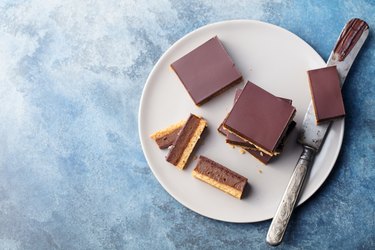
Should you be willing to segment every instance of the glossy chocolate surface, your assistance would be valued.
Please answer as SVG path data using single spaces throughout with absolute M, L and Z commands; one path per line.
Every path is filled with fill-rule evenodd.
M 246 149 L 257 150 L 255 146 L 232 133 L 230 133 L 223 128 L 223 124 L 221 124 L 218 130 L 225 135 L 226 135 L 226 142 L 230 144 L 240 146 Z M 238 98 L 242 91 L 242 89 L 237 89 L 235 93 L 234 103 L 236 102 Z M 293 100 L 280 97 L 278 98 L 290 104 L 291 105 Z M 280 148 L 281 142 L 280 145 L 278 147 L 277 151 L 281 151 L 282 149 L 282 145 Z M 293 129 L 295 125 L 295 122 L 293 121 L 291 124 Z M 288 133 L 288 131 L 286 134 L 287 137 Z M 284 142 L 284 138 L 285 138 L 284 136 L 283 140 Z M 293 123 L 294 123 L 293 126 L 292 123 Z
M 215 36 L 203 44 L 171 64 L 172 68 L 176 73 L 196 105 L 201 105 L 217 94 L 234 84 L 240 82 L 242 79 L 242 75 L 235 66 L 235 65 L 217 36 Z
M 242 192 L 247 182 L 247 178 L 233 171 L 214 161 L 204 156 L 200 156 L 197 164 L 194 170 L 195 171 L 212 179 L 218 182 L 236 189 Z
M 335 66 L 330 66 L 332 67 L 327 67 L 308 71 L 310 87 L 314 108 L 316 119 L 318 123 L 340 117 L 344 116 L 345 112 L 340 85 L 339 76 Z
M 226 138 L 226 142 L 233 145 L 237 145 L 242 147 L 252 149 L 256 149 L 256 147 L 250 143 L 240 138 L 234 134 L 224 130 L 223 125 L 222 123 L 221 128 L 221 129 L 225 131 Z M 242 89 L 237 89 L 235 93 L 234 103 L 236 102 L 242 91 Z
M 288 103 L 280 99 L 254 84 L 248 81 L 243 90 L 224 123 L 224 127 L 243 138 L 251 142 L 269 152 L 274 152 L 278 145 L 281 138 L 294 115 L 296 109 Z

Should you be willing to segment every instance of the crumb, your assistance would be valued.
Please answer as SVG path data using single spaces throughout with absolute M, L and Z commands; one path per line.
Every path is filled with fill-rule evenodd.
M 245 150 L 241 148 L 240 151 L 241 154 L 245 154 Z
M 260 151 L 260 156 L 263 156 L 263 152 Z
M 258 171 L 261 175 L 263 171 L 260 169 Z
M 233 145 L 231 145 L 234 150 L 235 146 Z
M 194 154 L 193 160 L 196 160 L 198 157 L 195 155 Z

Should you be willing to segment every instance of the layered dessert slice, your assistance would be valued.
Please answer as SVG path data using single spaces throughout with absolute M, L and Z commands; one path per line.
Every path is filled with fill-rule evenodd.
M 327 121 L 345 116 L 345 112 L 343 100 L 341 91 L 340 82 L 339 76 L 337 71 L 336 66 L 332 66 L 308 71 L 310 89 L 315 113 L 316 120 L 317 124 L 322 122 Z
M 206 120 L 191 113 L 186 122 L 179 133 L 177 137 L 173 143 L 170 147 L 166 160 L 180 169 L 184 168 L 188 160 L 190 155 L 199 139 L 207 124 Z
M 171 64 L 171 68 L 174 70 L 195 104 L 199 106 L 208 101 L 208 100 L 224 91 L 233 85 L 242 81 L 242 76 L 236 67 L 234 63 L 217 36 L 215 36 Z
M 223 125 L 225 121 L 226 117 L 220 127 L 219 125 L 218 131 L 222 134 L 226 136 L 226 142 L 234 146 L 239 146 L 245 149 L 257 150 L 257 149 L 254 145 L 243 139 L 239 137 L 235 134 L 233 133 L 229 133 L 229 132 L 225 130 Z M 240 95 L 242 91 L 242 89 L 237 89 L 235 93 L 234 102 L 235 103 Z M 290 105 L 292 105 L 292 100 L 281 97 L 278 97 L 279 99 L 284 101 L 288 103 Z M 293 120 L 289 126 L 291 128 L 290 132 L 292 131 L 296 124 Z M 280 147 L 275 151 L 279 154 L 282 150 L 282 147 L 278 146 Z
M 256 85 L 248 81 L 223 124 L 224 129 L 251 144 L 258 150 L 265 154 L 271 156 L 279 154 L 278 147 L 286 133 L 287 129 L 292 121 L 296 111 L 294 107 L 287 102 L 273 95 Z
M 247 183 L 247 178 L 204 156 L 200 156 L 196 166 L 192 173 L 194 177 L 211 185 L 239 199 L 241 199 L 244 190 Z
M 184 120 L 183 120 L 179 122 L 171 125 L 161 130 L 157 131 L 151 135 L 150 136 L 157 144 L 158 145 L 160 149 L 165 149 L 172 145 L 173 143 L 176 139 L 180 131 L 184 125 L 186 121 Z
M 253 156 L 258 160 L 264 164 L 268 164 L 275 156 L 271 156 L 260 151 L 252 144 L 241 138 L 232 133 L 229 133 L 225 128 L 224 130 L 223 124 L 224 123 L 226 118 L 225 118 L 223 123 L 220 124 L 219 129 L 218 127 L 218 132 L 226 136 L 226 142 L 231 145 L 234 146 L 238 146 Z M 282 139 L 276 151 L 277 153 L 281 153 L 288 138 L 290 134 L 293 130 L 296 125 L 296 122 L 292 121 L 289 125 L 287 131 L 285 135 Z M 235 103 L 242 91 L 242 89 L 237 89 L 235 93 L 234 103 Z M 280 99 L 286 102 L 291 105 L 292 104 L 292 100 L 280 97 L 277 97 Z

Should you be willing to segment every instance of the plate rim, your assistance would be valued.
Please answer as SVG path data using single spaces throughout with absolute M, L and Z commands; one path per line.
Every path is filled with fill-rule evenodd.
M 141 132 L 142 130 L 141 119 L 144 107 L 144 97 L 150 83 L 150 81 L 159 65 L 168 54 L 169 51 L 172 50 L 181 43 L 188 37 L 197 32 L 203 29 L 207 29 L 213 26 L 217 26 L 229 24 L 241 23 L 258 24 L 268 26 L 273 29 L 277 29 L 283 32 L 287 32 L 288 34 L 301 41 L 304 45 L 308 47 L 321 59 L 324 64 L 326 63 L 316 50 L 308 43 L 300 37 L 292 32 L 280 26 L 259 20 L 245 19 L 232 19 L 230 20 L 225 20 L 204 25 L 187 33 L 176 41 L 164 51 L 152 68 L 147 78 L 143 88 L 139 104 L 138 115 L 138 132 L 142 150 L 142 152 L 151 171 L 156 178 L 158 182 L 164 189 L 171 196 L 183 206 L 200 215 L 214 220 L 232 223 L 254 223 L 272 219 L 273 217 L 252 221 L 244 220 L 227 220 L 215 218 L 209 215 L 199 212 L 188 204 L 187 204 L 175 194 L 173 190 L 168 188 L 154 169 L 150 163 L 150 160 L 145 153 L 145 144 L 143 140 Z M 333 152 L 333 161 L 332 166 L 329 166 L 329 171 L 327 171 L 317 183 L 316 188 L 304 194 L 304 195 L 298 202 L 297 206 L 301 205 L 311 198 L 320 189 L 327 179 L 335 165 L 341 149 L 345 130 L 345 119 L 342 119 L 341 128 L 338 140 L 339 148 L 338 146 L 336 152 Z

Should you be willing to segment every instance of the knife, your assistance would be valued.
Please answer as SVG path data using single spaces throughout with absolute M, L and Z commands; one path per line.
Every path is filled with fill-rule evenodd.
M 266 239 L 268 244 L 275 246 L 281 243 L 293 210 L 297 201 L 307 173 L 312 165 L 315 156 L 319 151 L 324 142 L 325 137 L 332 122 L 324 123 L 316 125 L 315 112 L 311 101 L 304 118 L 301 129 L 298 133 L 297 142 L 303 146 L 303 151 L 296 165 L 291 177 L 269 229 Z M 357 18 L 353 18 L 344 27 L 328 60 L 327 66 L 331 66 L 336 65 L 340 80 L 342 86 L 353 62 L 366 39 L 369 32 L 369 27 L 366 22 Z

